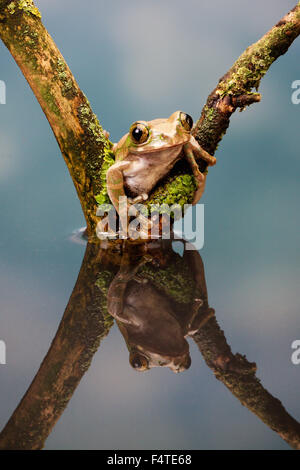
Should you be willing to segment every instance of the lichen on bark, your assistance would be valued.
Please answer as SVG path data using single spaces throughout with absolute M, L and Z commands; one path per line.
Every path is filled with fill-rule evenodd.
M 216 150 L 218 145 L 226 132 L 229 125 L 232 113 L 239 109 L 243 109 L 253 103 L 260 101 L 261 97 L 257 90 L 259 88 L 260 82 L 274 61 L 286 52 L 295 39 L 300 33 L 300 1 L 296 6 L 260 39 L 245 50 L 225 75 L 220 80 L 214 90 L 210 94 L 193 131 L 195 137 L 203 148 L 213 155 Z
M 13 15 L 17 10 L 21 10 L 28 14 L 31 14 L 39 18 L 41 18 L 41 14 L 39 10 L 34 4 L 32 0 L 15 0 L 10 2 L 7 6 L 7 11 L 8 9 L 9 14 Z
M 96 213 L 98 202 L 107 196 L 105 185 L 105 174 L 111 149 L 111 144 L 106 137 L 100 124 L 57 47 L 41 22 L 41 14 L 32 0 L 0 0 L 0 37 L 11 52 L 36 96 L 51 126 L 71 175 L 86 219 L 88 235 L 93 236 L 98 222 Z M 274 60 L 286 51 L 300 31 L 300 9 L 299 4 L 256 43 L 247 49 L 224 76 L 211 94 L 193 131 L 194 135 L 202 147 L 210 153 L 214 153 L 229 124 L 230 116 L 238 108 L 242 108 L 261 99 L 254 90 Z M 195 188 L 194 179 L 188 166 L 176 165 L 173 172 L 161 181 L 150 196 L 148 204 L 175 203 L 182 205 L 191 202 Z M 199 160 L 200 170 L 206 171 L 206 164 Z

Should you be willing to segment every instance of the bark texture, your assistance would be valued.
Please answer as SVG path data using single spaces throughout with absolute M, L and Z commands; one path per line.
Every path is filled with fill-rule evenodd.
M 88 369 L 95 353 L 98 349 L 102 340 L 107 336 L 113 323 L 113 319 L 107 312 L 106 292 L 113 276 L 112 272 L 103 268 L 103 257 L 105 253 L 95 244 L 88 244 L 78 278 L 55 337 L 47 354 L 25 395 L 0 434 L 0 450 L 33 450 L 42 448 L 47 437 L 69 402 L 82 377 Z
M 238 400 L 284 440 L 294 449 L 300 450 L 300 423 L 293 418 L 286 410 L 279 399 L 273 396 L 264 388 L 256 374 L 256 367 L 255 363 L 250 363 L 241 353 L 233 354 L 230 347 L 227 342 L 223 332 L 219 326 L 215 318 L 211 318 L 193 337 L 206 363 L 214 373 L 216 378 L 223 383 Z
M 23 73 L 40 104 L 49 122 L 68 168 L 77 192 L 87 224 L 89 234 L 93 234 L 97 222 L 96 213 L 97 204 L 94 196 L 100 192 L 101 186 L 99 175 L 108 143 L 102 128 L 87 99 L 80 89 L 63 57 L 42 23 L 40 13 L 31 1 L 17 1 L 11 2 L 0 0 L 0 37 L 9 50 Z
M 93 236 L 97 224 L 95 196 L 101 192 L 102 184 L 99 175 L 109 147 L 109 143 L 98 120 L 54 42 L 41 22 L 41 15 L 32 0 L 0 0 L 0 36 L 23 73 L 49 121 L 75 185 L 87 223 L 88 235 Z M 104 270 L 99 279 L 99 260 L 96 248 L 89 244 L 78 280 L 53 343 L 28 391 L 0 435 L 0 449 L 36 449 L 42 447 L 47 436 L 65 408 L 82 376 L 87 369 L 101 339 L 107 335 L 112 322 L 105 311 L 103 289 L 109 280 Z M 227 129 L 233 112 L 260 100 L 260 96 L 256 91 L 261 80 L 273 62 L 286 51 L 300 33 L 300 2 L 256 43 L 248 47 L 224 76 L 209 96 L 194 130 L 195 137 L 205 150 L 213 154 Z M 300 449 L 300 425 L 286 411 L 280 402 L 264 389 L 255 375 L 255 366 L 239 354 L 233 355 L 216 321 L 213 317 L 193 336 L 208 365 L 215 374 L 236 397 L 294 448 Z M 167 195 L 169 182 L 164 182 Z
M 293 418 L 286 410 L 280 401 L 265 389 L 256 375 L 257 368 L 255 363 L 249 362 L 245 356 L 238 353 L 233 354 L 231 348 L 227 342 L 225 335 L 218 323 L 216 317 L 212 317 L 193 335 L 191 335 L 198 347 L 207 365 L 212 371 L 217 379 L 223 383 L 238 400 L 284 440 L 294 449 L 300 450 L 300 423 Z M 190 259 L 190 265 L 203 299 L 204 300 L 203 311 L 210 311 L 208 300 L 203 262 L 198 252 L 188 252 L 187 255 Z
M 31 0 L 0 0 L 0 37 L 9 50 L 26 78 L 41 106 L 51 126 L 69 170 L 80 200 L 87 224 L 87 230 L 90 237 L 94 237 L 97 220 L 96 214 L 97 204 L 95 198 L 102 190 L 101 169 L 109 148 L 109 143 L 97 118 L 93 112 L 87 99 L 79 88 L 77 83 L 55 43 L 43 25 L 40 12 Z M 259 41 L 248 48 L 221 79 L 217 86 L 209 96 L 194 130 L 194 134 L 201 146 L 211 154 L 215 152 L 218 144 L 228 127 L 231 114 L 238 108 L 242 109 L 249 104 L 260 100 L 260 95 L 253 92 L 259 85 L 261 79 L 275 60 L 286 51 L 300 32 L 300 2 L 285 16 L 267 33 Z M 159 187 L 159 194 L 169 195 L 174 185 L 174 173 L 168 178 Z M 206 166 L 204 162 L 199 162 L 200 169 L 204 170 Z M 179 174 L 186 173 L 186 169 L 179 168 Z
M 300 1 L 299 3 L 274 26 L 260 39 L 246 49 L 236 61 L 230 69 L 219 81 L 215 89 L 211 92 L 203 109 L 200 118 L 196 124 L 193 132 L 195 137 L 203 148 L 213 155 L 222 138 L 226 132 L 230 122 L 230 117 L 238 108 L 242 110 L 247 106 L 253 103 L 260 101 L 261 95 L 257 92 L 260 82 L 274 61 L 287 52 L 288 49 L 300 33 Z

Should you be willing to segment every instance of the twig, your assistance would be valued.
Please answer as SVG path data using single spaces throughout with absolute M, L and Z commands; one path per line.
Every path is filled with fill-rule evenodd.
M 202 147 L 211 154 L 215 152 L 218 144 L 221 140 L 229 125 L 231 116 L 238 108 L 242 109 L 246 106 L 260 101 L 261 95 L 256 92 L 262 79 L 272 64 L 277 58 L 286 53 L 288 49 L 300 33 L 300 1 L 299 3 L 258 41 L 247 48 L 237 60 L 226 74 L 220 79 L 218 84 L 208 97 L 206 104 L 203 108 L 201 115 L 194 129 L 194 135 Z

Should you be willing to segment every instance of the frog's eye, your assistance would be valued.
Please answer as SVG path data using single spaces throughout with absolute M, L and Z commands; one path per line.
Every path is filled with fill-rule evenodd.
M 149 136 L 149 130 L 144 124 L 140 123 L 135 123 L 131 126 L 130 131 L 130 135 L 132 139 L 135 144 L 140 144 L 144 143 L 148 140 Z
M 193 120 L 191 116 L 183 112 L 180 112 L 180 118 L 179 116 L 180 122 L 185 129 L 186 130 L 190 132 L 193 126 Z
M 129 361 L 131 365 L 135 370 L 142 371 L 148 369 L 148 361 L 145 356 L 142 355 L 136 352 L 130 355 Z

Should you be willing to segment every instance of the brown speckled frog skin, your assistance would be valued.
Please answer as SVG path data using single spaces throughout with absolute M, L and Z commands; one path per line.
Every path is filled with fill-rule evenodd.
M 180 111 L 176 111 L 168 119 L 157 119 L 150 121 L 138 121 L 131 125 L 130 131 L 113 147 L 116 162 L 108 169 L 106 177 L 108 194 L 119 215 L 119 198 L 129 194 L 128 204 L 136 203 L 148 199 L 149 193 L 162 178 L 167 175 L 180 158 L 186 158 L 191 168 L 196 181 L 197 189 L 194 197 L 193 204 L 197 203 L 204 192 L 206 175 L 200 171 L 196 160 L 202 159 L 210 166 L 216 164 L 216 158 L 208 154 L 197 142 L 191 134 L 193 122 L 190 116 Z
M 141 267 L 145 264 L 152 263 L 157 267 L 157 260 L 148 255 L 144 255 L 139 261 L 135 262 L 125 254 L 122 259 L 121 268 L 111 283 L 108 291 L 107 302 L 108 311 L 116 320 L 119 328 L 125 340 L 130 353 L 129 360 L 132 367 L 138 371 L 144 371 L 156 367 L 167 367 L 176 373 L 181 372 L 189 368 L 191 361 L 188 344 L 186 337 L 199 329 L 202 322 L 206 322 L 211 316 L 212 312 L 208 309 L 205 315 L 199 313 L 204 301 L 195 295 L 192 301 L 177 310 L 171 298 L 139 272 Z

